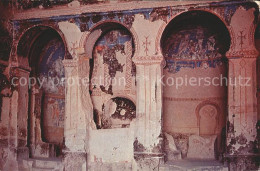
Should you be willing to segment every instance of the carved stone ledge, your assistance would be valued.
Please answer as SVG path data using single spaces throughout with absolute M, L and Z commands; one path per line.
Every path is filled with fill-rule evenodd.
M 147 65 L 156 64 L 160 64 L 162 63 L 164 59 L 162 55 L 155 55 L 153 56 L 137 56 L 133 57 L 133 62 L 137 65 Z
M 78 64 L 78 60 L 74 59 L 64 59 L 62 62 L 65 68 L 66 67 L 76 67 Z
M 31 68 L 16 67 L 12 67 L 11 70 L 11 75 L 12 77 L 17 76 L 18 78 L 21 74 L 22 73 L 27 73 L 29 76 L 31 69 Z
M 257 50 L 244 50 L 240 51 L 230 51 L 226 53 L 226 57 L 229 58 L 257 58 L 259 53 Z

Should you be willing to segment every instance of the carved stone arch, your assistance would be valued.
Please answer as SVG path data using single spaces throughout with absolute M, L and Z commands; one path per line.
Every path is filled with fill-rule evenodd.
M 58 34 L 61 38 L 63 42 L 65 50 L 65 54 L 64 57 L 67 57 L 68 55 L 67 46 L 65 38 L 63 32 L 57 28 L 51 25 L 46 25 L 38 24 L 40 25 L 35 25 L 24 30 L 23 31 L 21 34 L 21 36 L 17 39 L 16 44 L 13 45 L 16 47 L 12 47 L 15 49 L 15 54 L 18 58 L 18 59 L 23 56 L 24 57 L 28 58 L 29 53 L 32 46 L 36 39 L 45 31 L 49 29 L 54 31 L 58 33 Z M 36 32 L 32 37 L 30 41 L 27 40 L 27 36 L 29 36 L 34 31 Z M 29 43 L 26 48 L 22 46 L 23 44 L 23 42 L 29 42 Z M 24 49 L 23 54 L 21 54 L 20 49 Z M 19 64 L 19 59 L 18 62 L 17 60 L 18 64 Z M 22 47 L 20 47 L 21 45 Z
M 259 55 L 260 52 L 259 51 L 255 45 L 256 44 L 255 39 L 255 37 L 257 26 L 258 25 L 253 22 L 251 25 L 249 32 L 250 45 L 255 47 L 255 51 L 256 49 L 255 53 L 257 53 Z
M 126 99 L 135 105 L 133 98 L 135 97 L 136 91 L 136 86 L 133 80 L 136 74 L 135 67 L 132 59 L 133 59 L 135 48 L 134 48 L 137 44 L 134 39 L 134 36 L 131 31 L 127 27 L 120 23 L 112 20 L 106 20 L 98 23 L 88 32 L 82 36 L 80 46 L 85 48 L 85 52 L 84 56 L 88 58 L 94 58 L 89 60 L 90 68 L 89 79 L 90 77 L 90 90 L 91 100 L 94 107 L 94 118 L 97 128 L 114 128 L 118 126 L 120 127 L 126 124 L 129 125 L 130 120 L 121 120 L 111 117 L 110 107 L 112 110 L 116 106 L 111 100 L 118 97 Z M 112 81 L 118 81 L 121 83 L 122 77 L 125 84 L 113 84 Z M 116 115 L 120 118 L 117 111 Z M 101 78 L 103 80 L 96 81 Z M 124 98 L 120 95 L 126 96 Z
M 197 119 L 197 125 L 199 128 L 199 134 L 201 135 L 205 135 L 205 133 L 205 131 L 202 131 L 201 128 L 202 127 L 201 124 L 202 124 L 201 121 L 202 116 L 201 116 L 203 111 L 200 111 L 204 108 L 208 107 L 210 111 L 211 109 L 213 110 L 206 113 L 204 111 L 204 114 L 209 115 L 205 117 L 208 117 L 213 120 L 215 119 L 216 120 L 215 127 L 214 127 L 214 123 L 208 123 L 211 125 L 215 128 L 214 129 L 213 133 L 210 133 L 215 135 L 219 125 L 220 112 L 220 108 L 218 104 L 214 102 L 210 101 L 203 101 L 197 106 L 195 111 Z M 206 134 L 206 135 L 210 135 L 208 134 Z M 217 113 L 214 113 L 215 112 Z
M 158 52 L 162 54 L 161 44 L 162 36 L 167 26 L 177 17 L 183 14 L 193 11 L 202 11 L 213 14 L 214 15 L 220 20 L 221 20 L 223 24 L 224 24 L 228 31 L 230 36 L 230 40 L 233 41 L 234 34 L 233 36 L 232 31 L 232 29 L 231 28 L 225 20 L 221 15 L 211 10 L 205 9 L 194 9 L 187 11 L 187 10 L 180 12 L 175 15 L 172 16 L 167 22 L 166 24 L 164 21 L 160 28 L 157 34 L 156 41 L 155 40 L 156 48 L 158 48 L 157 51 Z M 230 48 L 228 49 L 230 49 L 232 44 L 234 43 L 232 41 L 230 44 Z
M 14 47 L 15 53 L 12 55 L 18 58 L 17 64 L 18 70 L 14 76 L 19 76 L 29 78 L 29 76 L 42 79 L 44 77 L 48 77 L 49 69 L 56 70 L 63 73 L 61 61 L 65 58 L 67 51 L 67 45 L 62 32 L 52 25 L 35 25 L 24 30 L 18 40 Z M 56 86 L 57 91 L 55 92 L 41 91 L 45 88 L 43 85 L 42 88 L 22 86 L 18 88 L 19 94 L 26 94 L 17 100 L 23 104 L 29 104 L 28 106 L 24 107 L 23 115 L 28 115 L 29 113 L 28 126 L 29 136 L 26 138 L 30 139 L 28 144 L 31 148 L 30 152 L 32 156 L 37 155 L 41 156 L 32 149 L 38 148 L 41 150 L 42 147 L 35 147 L 39 144 L 43 146 L 47 143 L 57 144 L 62 143 L 63 133 L 63 125 L 64 97 L 65 88 Z M 52 118 L 53 123 L 55 130 L 45 123 L 50 123 L 48 118 Z M 49 135 L 56 131 L 59 126 L 59 136 L 51 136 Z M 56 77 L 57 73 L 51 72 L 55 74 L 49 77 Z M 60 81 L 64 74 L 59 74 Z M 51 139 L 60 137 L 58 141 Z M 52 155 L 52 153 L 46 153 L 46 155 Z M 47 63 L 49 58 L 51 62 Z M 34 129 L 38 127 L 38 131 Z M 46 69 L 48 65 L 50 68 Z M 19 74 L 23 72 L 23 75 Z M 45 118 L 47 118 L 45 122 Z
M 112 97 L 104 103 L 103 117 L 106 118 L 106 122 L 107 120 L 109 124 L 107 128 L 116 128 L 118 127 L 123 128 L 127 126 L 127 125 L 130 126 L 130 122 L 134 119 L 136 118 L 136 105 L 129 97 L 115 96 L 113 97 Z
M 133 38 L 134 46 L 135 50 L 134 50 L 136 55 L 139 51 L 139 44 L 138 37 L 135 31 L 131 26 L 131 28 L 127 27 L 124 23 L 119 22 L 115 20 L 104 20 L 106 21 L 101 21 L 97 23 L 86 33 L 84 33 L 80 41 L 80 48 L 84 48 L 85 54 L 86 52 L 87 57 L 92 57 L 87 55 L 91 54 L 91 53 L 88 49 L 87 51 L 88 42 L 90 46 L 91 51 L 92 50 L 94 49 L 95 43 L 99 38 L 104 31 L 102 31 L 102 29 L 106 29 L 107 28 L 102 28 L 102 25 L 104 25 L 108 23 L 120 25 L 126 29 L 130 32 Z M 101 30 L 101 31 L 100 34 L 94 31 L 96 30 Z M 93 33 L 99 35 L 99 36 L 96 36 L 92 35 Z M 90 41 L 87 40 L 91 39 L 92 37 L 92 40 Z
M 136 105 L 136 99 L 133 98 L 127 95 L 117 94 L 114 95 L 110 98 L 112 99 L 117 97 L 122 98 L 123 98 L 127 99 L 131 101 Z M 109 100 L 110 99 L 106 100 L 109 101 Z

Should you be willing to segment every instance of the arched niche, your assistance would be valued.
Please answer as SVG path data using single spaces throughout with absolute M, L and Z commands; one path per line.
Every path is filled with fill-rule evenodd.
M 220 110 L 218 104 L 210 101 L 204 101 L 198 105 L 196 109 L 197 121 L 197 125 L 199 128 L 199 135 L 202 136 L 208 136 L 217 134 L 217 130 L 219 121 Z
M 29 114 L 28 121 L 28 141 L 30 146 L 35 146 L 31 152 L 32 156 L 37 157 L 42 157 L 47 154 L 51 157 L 61 154 L 61 146 L 63 142 L 64 132 L 65 97 L 65 82 L 64 84 L 65 73 L 62 61 L 66 55 L 66 47 L 60 34 L 52 28 L 44 26 L 37 26 L 26 31 L 21 38 L 18 44 L 17 51 L 19 66 L 22 68 L 30 68 L 30 79 L 32 84 L 28 85 L 29 89 L 29 93 L 27 101 L 29 102 L 28 109 Z M 46 144 L 52 144 L 55 150 L 51 152 L 51 150 L 43 145 Z M 37 150 L 42 151 L 40 154 Z M 39 145 L 41 149 L 37 149 Z M 49 154 L 51 153 L 57 153 L 55 154 Z M 20 99 L 23 100 L 27 99 Z
M 136 86 L 135 81 L 136 71 L 135 66 L 132 60 L 134 54 L 135 48 L 133 37 L 131 33 L 127 28 L 120 24 L 111 22 L 98 25 L 92 32 L 88 38 L 93 40 L 90 41 L 96 40 L 93 47 L 92 52 L 92 58 L 90 61 L 90 90 L 91 98 L 93 103 L 94 111 L 94 116 L 100 118 L 105 117 L 104 108 L 107 101 L 113 97 L 118 96 L 127 96 L 135 100 L 136 94 Z M 101 128 L 100 124 L 96 122 L 98 128 Z M 86 43 L 90 42 L 87 38 Z M 87 53 L 91 52 L 90 49 Z M 94 34 L 96 36 L 90 36 Z
M 163 70 L 164 81 L 163 94 L 163 131 L 172 134 L 180 134 L 184 136 L 188 136 L 193 134 L 202 136 L 210 134 L 218 136 L 219 149 L 221 140 L 221 133 L 225 126 L 227 111 L 227 75 L 228 71 L 227 60 L 224 54 L 229 50 L 230 44 L 230 37 L 229 32 L 224 23 L 216 16 L 211 13 L 203 11 L 190 11 L 181 14 L 174 18 L 166 27 L 162 35 L 161 42 L 161 48 L 166 64 Z M 213 101 L 219 108 L 218 112 L 214 114 L 212 119 L 211 113 L 204 110 L 217 110 L 214 106 L 208 105 L 196 110 L 202 101 Z M 214 122 L 212 127 L 208 122 Z M 212 130 L 207 132 L 207 127 Z M 206 112 L 211 114 L 206 116 Z M 218 121 L 215 120 L 217 116 Z

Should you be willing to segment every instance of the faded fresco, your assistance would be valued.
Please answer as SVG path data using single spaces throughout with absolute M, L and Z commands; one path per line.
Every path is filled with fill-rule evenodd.
M 205 60 L 214 59 L 222 57 L 222 53 L 221 55 L 218 50 L 219 49 L 217 39 L 216 40 L 217 35 L 215 34 L 209 34 L 211 33 L 207 29 L 199 27 L 196 27 L 198 28 L 183 30 L 172 34 L 170 35 L 167 41 L 168 46 L 165 49 L 167 58 L 179 60 Z
M 114 95 L 121 96 L 132 96 L 135 92 L 135 66 L 132 60 L 133 48 L 133 42 L 131 34 L 127 30 L 121 29 L 115 29 L 107 32 L 100 37 L 96 43 L 93 54 L 94 64 L 92 74 L 92 78 L 90 90 L 93 98 L 94 112 L 95 121 L 98 128 L 104 128 L 127 127 L 132 119 L 135 118 L 135 107 L 134 103 L 130 100 L 126 98 L 121 98 L 119 97 L 111 99 Z M 108 99 L 108 102 L 105 102 L 105 99 Z M 121 107 L 119 110 L 119 105 Z
M 167 64 L 166 69 L 167 67 L 168 72 L 173 73 L 179 72 L 181 68 L 191 68 L 202 67 L 206 68 L 211 67 L 215 68 L 218 65 L 223 63 L 221 59 L 224 55 L 219 52 L 220 44 L 218 39 L 218 35 L 210 32 L 208 28 L 196 27 L 198 28 L 190 28 L 176 32 L 173 32 L 166 41 L 166 46 L 164 52 L 166 59 Z
M 64 46 L 61 40 L 53 39 L 55 40 L 52 40 L 47 44 L 43 50 L 43 52 L 41 55 L 41 59 L 39 69 L 39 76 L 41 80 L 44 80 L 43 88 L 46 94 L 52 93 L 55 94 L 64 95 L 64 87 L 65 85 L 60 81 L 64 81 L 65 75 L 65 71 L 62 62 L 65 53 Z
M 123 30 L 113 30 L 108 32 L 99 39 L 96 44 L 94 48 L 93 59 L 94 57 L 94 64 L 92 77 L 91 88 L 93 92 L 95 89 L 99 89 L 102 91 L 112 95 L 114 90 L 123 90 L 131 88 L 131 84 L 132 78 L 131 78 L 135 73 L 135 67 L 131 59 L 132 57 L 132 38 L 130 34 L 126 31 L 122 29 Z M 118 81 L 121 78 L 125 78 L 125 81 L 121 85 L 115 84 L 112 89 L 112 83 L 113 79 Z M 98 81 L 92 78 L 102 78 L 102 81 Z
M 225 27 L 219 20 L 217 23 L 213 23 L 212 20 L 211 15 L 205 15 L 204 19 L 198 17 L 204 13 L 199 11 L 197 14 L 195 12 L 193 16 L 187 16 L 183 15 L 182 17 L 186 19 L 192 21 L 188 23 L 178 18 L 176 19 L 176 23 L 172 23 L 172 26 L 168 28 L 168 29 L 162 43 L 163 51 L 164 56 L 166 60 L 166 70 L 170 73 L 175 73 L 179 72 L 183 68 L 192 68 L 192 69 L 201 67 L 205 69 L 210 68 L 215 68 L 220 65 L 223 64 L 226 51 L 228 50 L 230 40 Z M 206 20 L 209 22 L 205 24 L 201 21 Z
M 39 75 L 40 79 L 44 82 L 42 89 L 43 93 L 43 120 L 44 120 L 43 124 L 46 129 L 43 130 L 45 138 L 50 141 L 53 141 L 53 136 L 63 135 L 64 120 L 65 110 L 65 86 L 64 82 L 65 72 L 62 62 L 65 52 L 63 42 L 59 39 L 54 39 L 49 41 L 42 51 L 40 58 L 41 60 L 39 66 Z

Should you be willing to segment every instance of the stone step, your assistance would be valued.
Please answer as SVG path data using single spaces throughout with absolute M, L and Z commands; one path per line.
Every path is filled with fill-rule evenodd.
M 46 159 L 45 158 L 43 159 L 32 159 L 34 160 L 33 165 L 33 167 L 40 168 L 56 168 L 60 166 L 61 166 L 61 160 L 57 159 L 53 159 L 55 158 L 51 159 L 50 158 Z
M 42 168 L 34 167 L 33 166 L 32 171 L 54 171 L 54 168 Z
M 203 160 L 179 160 L 175 161 L 167 162 L 165 163 L 160 165 L 159 170 L 162 171 L 228 171 L 228 167 L 226 167 L 221 163 L 217 161 Z
M 228 171 L 228 168 L 226 167 L 219 167 L 215 166 L 201 167 L 189 168 L 185 168 L 174 166 L 160 166 L 159 169 L 161 171 Z
M 62 164 L 61 159 L 57 158 L 30 158 L 30 159 L 22 161 L 23 167 L 27 171 L 27 170 L 30 171 L 62 171 L 63 169 L 63 168 Z

